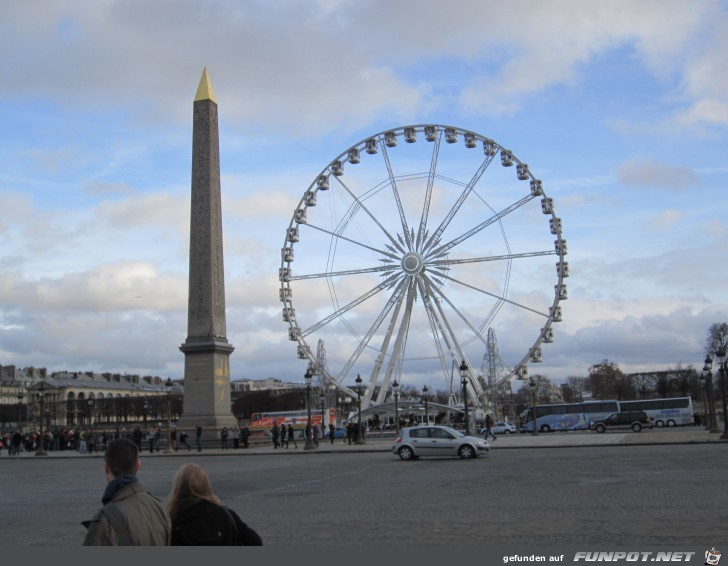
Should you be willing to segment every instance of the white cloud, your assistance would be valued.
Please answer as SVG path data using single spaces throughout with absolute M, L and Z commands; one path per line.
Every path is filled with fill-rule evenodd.
M 671 165 L 647 158 L 636 158 L 620 165 L 617 172 L 619 181 L 628 186 L 638 187 L 647 186 L 680 190 L 700 185 L 700 177 L 689 167 Z

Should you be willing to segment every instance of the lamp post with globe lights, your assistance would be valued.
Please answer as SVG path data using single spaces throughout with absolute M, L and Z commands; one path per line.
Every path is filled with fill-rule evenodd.
M 703 370 L 704 377 L 706 385 L 708 400 L 708 410 L 709 432 L 714 433 L 720 432 L 717 425 L 713 395 L 713 382 L 712 367 L 713 361 L 709 354 L 705 360 L 705 364 Z
M 468 375 L 469 369 L 467 363 L 463 360 L 459 368 L 461 376 L 461 382 L 463 389 L 464 416 L 465 420 L 465 432 L 466 436 L 470 436 L 470 426 L 468 410 L 468 382 L 469 384 Z
M 536 413 L 536 382 L 532 377 L 529 382 L 529 387 L 531 392 L 532 410 L 533 429 L 531 434 L 535 436 L 538 435 L 538 431 Z
M 429 424 L 428 402 L 428 398 L 429 390 L 426 384 L 423 387 L 423 394 L 425 413 L 425 424 Z
M 726 397 L 726 380 L 728 372 L 728 363 L 726 360 L 726 347 L 722 345 L 716 353 L 718 360 L 718 367 L 720 379 L 720 383 L 722 402 L 723 432 L 720 439 L 728 439 L 728 401 Z
M 304 446 L 304 450 L 312 450 L 316 448 L 312 438 L 311 411 L 311 386 L 313 374 L 309 366 L 304 376 L 306 385 L 307 415 L 306 436 L 306 441 Z
M 357 394 L 358 417 L 357 428 L 357 436 L 355 444 L 360 445 L 366 444 L 363 433 L 361 410 L 361 397 L 364 390 L 361 377 L 358 374 L 355 383 L 356 383 L 355 390 Z
M 44 404 L 45 386 L 43 382 L 41 382 L 38 389 L 39 400 L 40 410 L 39 416 L 40 428 L 40 436 L 39 436 L 37 449 L 34 456 L 47 456 L 47 453 L 44 447 L 44 433 L 43 429 L 44 411 Z
M 395 425 L 397 437 L 399 437 L 400 431 L 400 423 L 398 410 L 399 388 L 399 384 L 396 378 L 392 385 L 395 407 Z
M 165 446 L 164 453 L 168 453 L 172 452 L 172 428 L 171 405 L 171 395 L 172 391 L 173 383 L 169 376 L 165 382 L 167 412 L 167 445 Z
M 22 415 L 22 410 L 24 395 L 21 391 L 17 394 L 18 404 L 18 425 L 17 427 L 19 431 L 21 427 Z

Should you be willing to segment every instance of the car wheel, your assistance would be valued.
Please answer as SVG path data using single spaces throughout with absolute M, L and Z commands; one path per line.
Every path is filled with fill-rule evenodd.
M 458 454 L 461 458 L 465 459 L 476 458 L 476 453 L 473 447 L 469 445 L 464 445 L 459 448 Z
M 671 420 L 668 420 L 667 425 L 668 427 L 672 427 L 676 426 L 676 425 L 675 421 Z
M 404 461 L 412 460 L 416 459 L 413 451 L 409 446 L 402 446 L 398 452 L 400 459 Z
M 606 427 L 602 424 L 597 424 L 595 427 L 595 431 L 598 433 L 603 433 L 606 431 Z
M 631 427 L 633 431 L 637 433 L 641 431 L 642 428 L 641 424 L 637 423 L 633 423 Z
M 547 425 L 543 425 L 540 430 L 541 432 L 546 433 L 551 432 L 551 428 Z
M 656 427 L 661 428 L 664 426 L 664 422 L 660 420 L 657 420 L 655 424 Z
M 511 434 L 512 431 L 511 431 L 507 429 L 507 430 L 504 431 L 505 434 Z

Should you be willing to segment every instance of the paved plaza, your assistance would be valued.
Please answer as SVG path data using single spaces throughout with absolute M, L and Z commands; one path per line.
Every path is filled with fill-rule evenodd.
M 476 460 L 438 459 L 402 462 L 388 451 L 392 441 L 370 439 L 366 445 L 322 444 L 319 450 L 256 448 L 223 452 L 215 448 L 190 452 L 142 454 L 141 482 L 159 498 L 166 501 L 174 472 L 184 462 L 195 461 L 209 472 L 215 492 L 261 534 L 267 546 L 328 546 L 351 545 L 397 546 L 606 544 L 611 545 L 712 545 L 726 542 L 725 510 L 728 494 L 725 472 L 728 467 L 728 443 L 701 429 L 690 427 L 683 429 L 646 431 L 641 433 L 577 433 L 503 436 L 492 442 L 492 453 Z M 64 452 L 44 458 L 26 454 L 16 457 L 0 456 L 0 483 L 3 487 L 1 545 L 79 545 L 85 532 L 79 523 L 97 510 L 105 483 L 101 457 Z

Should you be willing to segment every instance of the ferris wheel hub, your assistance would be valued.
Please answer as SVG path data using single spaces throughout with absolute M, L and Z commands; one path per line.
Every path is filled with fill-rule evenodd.
M 406 274 L 411 275 L 416 275 L 423 271 L 425 265 L 423 258 L 419 253 L 413 252 L 409 252 L 404 255 L 401 261 L 402 268 Z

